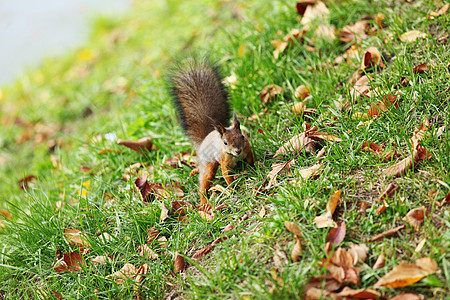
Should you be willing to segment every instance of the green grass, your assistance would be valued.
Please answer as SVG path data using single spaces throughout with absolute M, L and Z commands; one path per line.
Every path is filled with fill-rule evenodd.
M 449 276 L 450 212 L 447 205 L 434 205 L 428 194 L 435 189 L 434 199 L 440 201 L 450 192 L 449 96 L 449 42 L 437 43 L 437 39 L 445 35 L 450 23 L 449 14 L 432 20 L 427 19 L 428 13 L 437 9 L 433 2 L 395 3 L 379 1 L 331 1 L 326 4 L 331 13 L 325 23 L 340 28 L 377 13 L 385 14 L 385 28 L 359 43 L 359 57 L 334 67 L 320 68 L 325 61 L 331 63 L 351 45 L 317 38 L 312 30 L 307 32 L 303 43 L 295 42 L 274 60 L 271 40 L 280 39 L 293 28 L 300 28 L 294 3 L 259 3 L 202 1 L 138 1 L 128 15 L 115 20 L 100 18 L 96 23 L 88 46 L 57 60 L 50 60 L 3 91 L 1 115 L 2 131 L 0 138 L 0 208 L 10 211 L 11 219 L 0 219 L 0 299 L 38 299 L 54 290 L 68 299 L 131 299 L 135 294 L 131 279 L 122 285 L 105 278 L 128 262 L 138 267 L 147 262 L 149 271 L 139 289 L 143 298 L 156 299 L 177 296 L 203 299 L 301 299 L 309 278 L 326 272 L 318 263 L 326 257 L 325 242 L 330 229 L 318 229 L 312 220 L 323 213 L 332 191 L 341 190 L 342 194 L 333 219 L 346 222 L 347 233 L 341 247 L 363 243 L 374 235 L 403 224 L 408 226 L 399 234 L 368 244 L 369 252 L 360 274 L 362 288 L 371 288 L 377 280 L 398 264 L 429 255 L 439 264 L 437 273 L 411 286 L 398 289 L 380 288 L 387 299 L 404 291 L 444 300 L 448 292 Z M 237 80 L 231 92 L 233 106 L 250 134 L 252 147 L 258 163 L 245 174 L 241 169 L 233 188 L 211 197 L 213 207 L 225 203 L 229 207 L 216 213 L 214 220 L 207 222 L 194 210 L 187 210 L 187 222 L 180 222 L 173 214 L 161 222 L 161 201 L 170 209 L 174 196 L 144 204 L 137 195 L 133 183 L 138 174 L 127 181 L 122 178 L 126 168 L 138 162 L 154 169 L 149 181 L 164 183 L 180 182 L 185 194 L 183 199 L 198 204 L 197 176 L 189 177 L 190 168 L 180 164 L 179 168 L 163 168 L 163 162 L 175 154 L 193 150 L 178 124 L 162 79 L 173 57 L 189 51 L 197 52 L 208 51 L 221 62 L 224 74 L 236 74 Z M 318 162 L 314 155 L 298 153 L 289 174 L 281 173 L 274 188 L 258 195 L 254 190 L 263 186 L 277 149 L 294 135 L 303 132 L 304 121 L 343 139 L 340 143 L 328 142 L 323 171 L 316 180 L 306 180 L 296 187 L 288 182 L 299 177 L 299 171 Z M 356 70 L 368 46 L 376 46 L 381 53 L 387 68 L 373 72 L 373 84 L 384 93 L 398 95 L 398 108 L 388 110 L 368 124 L 352 116 L 356 113 L 366 113 L 376 98 L 360 100 L 348 110 L 340 110 L 335 103 L 350 100 L 348 79 Z M 433 156 L 396 179 L 384 177 L 382 171 L 402 158 L 382 162 L 371 154 L 360 150 L 364 141 L 393 144 L 401 155 L 409 155 L 412 150 L 408 140 L 425 118 L 432 120 L 429 132 L 445 124 L 446 130 L 441 138 L 431 135 L 420 142 Z M 64 228 L 79 228 L 87 237 L 91 251 L 83 255 L 88 264 L 82 271 L 57 273 L 53 268 L 57 250 L 66 253 L 79 250 L 77 246 L 70 245 L 64 235 Z M 319 115 L 313 117 L 297 116 L 291 111 L 295 88 L 302 83 L 312 88 L 306 106 L 317 108 Z M 158 149 L 142 155 L 117 145 L 108 136 L 133 140 L 146 136 L 152 137 Z M 146 229 L 156 226 L 167 245 L 154 241 L 148 246 L 161 254 L 155 261 L 139 256 L 137 248 L 148 241 Z M 302 255 L 297 263 L 291 261 L 290 254 L 295 242 L 293 235 L 285 229 L 284 221 L 294 221 L 302 231 Z M 408 211 L 422 206 L 430 210 L 430 215 L 418 231 L 402 220 Z M 389 208 L 377 216 L 379 194 L 394 180 L 400 187 L 389 201 Z M 259 93 L 267 84 L 278 84 L 285 92 L 266 105 L 261 104 Z M 199 262 L 190 259 L 195 252 L 223 236 L 229 237 Z M 427 33 L 427 37 L 412 43 L 400 42 L 398 35 L 413 29 Z M 177 252 L 184 256 L 190 265 L 181 275 L 174 272 L 173 260 Z M 17 181 L 30 173 L 38 178 L 25 192 L 18 188 Z M 426 74 L 413 74 L 413 67 L 424 62 L 437 64 Z M 89 260 L 99 255 L 111 255 L 112 262 L 97 266 Z M 289 262 L 277 267 L 273 258 L 276 252 L 286 252 Z M 374 271 L 372 267 L 381 252 L 386 253 L 386 266 Z M 375 204 L 364 213 L 358 211 L 361 200 Z M 268 113 L 252 121 L 246 120 L 251 114 L 263 111 L 267 107 Z M 424 238 L 426 243 L 419 253 L 414 252 L 417 245 Z M 227 224 L 233 224 L 236 229 L 222 234 Z M 48 140 L 55 140 L 60 146 L 49 149 Z M 107 233 L 113 237 L 108 242 L 101 238 L 100 233 Z M 399 83 L 406 76 L 411 84 L 404 87 Z M 48 134 L 44 141 L 35 140 L 40 133 Z M 92 172 L 84 173 L 80 166 L 92 167 Z M 214 184 L 226 185 L 219 175 Z M 262 206 L 267 210 L 264 217 L 258 216 Z M 100 154 L 101 149 L 121 150 Z M 30 133 L 30 140 L 24 140 L 23 132 Z M 307 45 L 316 47 L 314 52 L 307 51 Z M 385 42 L 388 31 L 394 38 Z M 30 126 L 19 125 L 18 117 Z M 239 221 L 245 213 L 249 219 Z

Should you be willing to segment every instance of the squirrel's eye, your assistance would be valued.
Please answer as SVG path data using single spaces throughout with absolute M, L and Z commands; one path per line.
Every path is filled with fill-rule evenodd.
M 244 136 L 242 135 L 241 134 L 241 139 L 244 140 Z
M 226 140 L 223 140 L 223 142 L 225 145 L 229 145 L 228 144 Z

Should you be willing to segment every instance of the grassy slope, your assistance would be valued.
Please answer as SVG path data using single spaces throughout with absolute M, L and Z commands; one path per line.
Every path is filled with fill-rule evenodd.
M 39 70 L 3 92 L 2 117 L 3 128 L 1 157 L 13 159 L 2 164 L 1 181 L 2 203 L 20 223 L 3 221 L 0 279 L 5 283 L 0 290 L 10 298 L 37 296 L 35 286 L 45 291 L 56 290 L 71 299 L 96 295 L 100 298 L 127 298 L 133 295 L 132 283 L 117 285 L 103 277 L 121 268 L 125 260 L 139 267 L 147 261 L 151 267 L 141 293 L 156 299 L 177 292 L 191 298 L 243 298 L 292 298 L 300 296 L 306 279 L 323 271 L 316 265 L 326 255 L 323 249 L 329 229 L 316 229 L 313 219 L 324 212 L 331 191 L 341 189 L 343 193 L 334 220 L 347 222 L 347 234 L 342 245 L 357 244 L 376 234 L 404 223 L 402 219 L 409 210 L 424 205 L 433 212 L 418 233 L 410 226 L 399 235 L 369 244 L 369 256 L 361 276 L 362 287 L 371 287 L 376 280 L 401 261 L 430 256 L 436 260 L 441 270 L 436 277 L 443 282 L 450 279 L 443 269 L 448 268 L 449 208 L 433 206 L 427 195 L 431 189 L 437 190 L 436 199 L 441 200 L 449 191 L 449 133 L 439 140 L 432 136 L 421 143 L 434 157 L 395 181 L 401 186 L 385 212 L 375 216 L 376 205 L 362 216 L 358 211 L 360 201 L 374 201 L 391 180 L 383 177 L 380 171 L 394 162 L 381 163 L 369 153 L 358 151 L 364 141 L 394 143 L 404 155 L 409 153 L 408 139 L 424 118 L 439 117 L 439 124 L 448 124 L 448 68 L 437 68 L 428 76 L 413 74 L 411 69 L 418 63 L 433 61 L 446 66 L 449 60 L 448 44 L 436 44 L 435 39 L 442 36 L 449 23 L 448 15 L 432 21 L 426 20 L 427 12 L 436 10 L 432 3 L 397 4 L 393 7 L 378 1 L 370 5 L 356 1 L 344 6 L 336 2 L 326 3 L 330 11 L 329 23 L 339 28 L 379 12 L 386 14 L 387 30 L 395 35 L 414 29 L 429 33 L 427 38 L 417 43 L 405 44 L 396 39 L 383 43 L 383 32 L 362 41 L 359 56 L 369 46 L 376 46 L 383 54 L 388 68 L 376 74 L 375 84 L 385 91 L 396 91 L 401 77 L 408 76 L 413 84 L 401 90 L 399 109 L 390 110 L 367 126 L 356 128 L 361 121 L 347 117 L 353 112 L 366 112 L 370 103 L 362 100 L 349 111 L 339 111 L 332 106 L 340 96 L 349 99 L 347 79 L 357 67 L 344 63 L 334 68 L 310 72 L 309 67 L 317 67 L 342 53 L 347 47 L 336 41 L 321 40 L 308 31 L 305 40 L 316 47 L 316 52 L 307 52 L 306 45 L 297 43 L 274 60 L 270 40 L 281 38 L 298 24 L 295 8 L 283 3 L 255 6 L 225 2 L 155 2 L 150 5 L 139 1 L 135 10 L 122 20 L 99 20 L 90 47 L 56 62 L 48 62 Z M 160 223 L 161 202 L 143 205 L 133 192 L 133 183 L 121 179 L 126 167 L 139 161 L 155 167 L 153 182 L 180 181 L 185 188 L 187 201 L 197 202 L 196 178 L 187 176 L 189 169 L 163 169 L 160 164 L 175 153 L 191 149 L 177 123 L 160 79 L 169 58 L 183 49 L 205 48 L 223 58 L 225 73 L 236 73 L 237 83 L 232 93 L 235 109 L 246 117 L 262 110 L 258 94 L 267 84 L 274 83 L 284 87 L 285 94 L 269 104 L 268 114 L 254 121 L 243 122 L 251 134 L 253 147 L 260 164 L 248 174 L 239 178 L 237 191 L 212 198 L 214 204 L 228 203 L 229 209 L 217 213 L 213 222 L 206 222 L 194 211 L 188 211 L 189 223 L 180 223 L 171 217 Z M 317 179 L 295 187 L 283 180 L 297 178 L 299 169 L 312 166 L 316 161 L 315 157 L 299 154 L 289 176 L 282 175 L 276 189 L 257 197 L 252 190 L 261 186 L 273 162 L 272 155 L 290 137 L 302 131 L 303 118 L 293 114 L 290 107 L 295 100 L 294 89 L 302 83 L 313 88 L 307 106 L 317 108 L 324 117 L 306 121 L 344 139 L 340 144 L 330 143 L 325 160 L 325 172 Z M 65 227 L 78 228 L 87 234 L 92 250 L 85 259 L 101 255 L 113 255 L 114 262 L 105 266 L 89 265 L 82 273 L 57 273 L 51 268 L 57 250 L 68 252 L 77 248 L 69 245 L 63 235 Z M 36 143 L 33 138 L 20 144 L 13 143 L 27 129 L 13 123 L 16 116 L 33 123 L 53 124 L 57 131 L 50 137 L 64 143 L 53 154 L 61 162 L 56 169 L 52 164 L 46 143 Z M 196 251 L 221 236 L 222 229 L 230 222 L 237 227 L 228 240 L 220 244 L 196 267 L 190 267 L 181 278 L 172 273 L 172 259 L 177 251 L 189 257 Z M 274 272 L 273 257 L 275 250 L 290 252 L 294 244 L 292 234 L 285 231 L 284 221 L 295 221 L 303 231 L 303 254 L 299 262 L 288 264 Z M 168 240 L 167 251 L 156 260 L 149 262 L 137 254 L 136 248 L 146 242 L 146 229 L 155 225 Z M 94 137 L 114 132 L 119 138 L 130 139 L 151 136 L 160 149 L 144 156 L 123 149 L 108 140 Z M 423 281 L 404 289 L 431 296 L 434 292 L 443 296 L 443 290 Z M 18 177 L 34 173 L 39 179 L 27 194 L 16 189 Z M 383 250 L 387 255 L 386 267 L 375 271 L 370 268 Z M 106 243 L 95 235 L 98 229 L 115 237 Z M 95 175 L 82 173 L 80 165 L 94 166 Z M 121 149 L 122 153 L 98 154 L 104 148 Z M 89 181 L 86 197 L 78 197 L 79 189 Z M 424 237 L 427 241 L 419 254 L 413 250 Z M 248 20 L 238 23 L 232 16 L 251 16 Z M 399 291 L 382 289 L 385 296 L 396 295 Z M 268 213 L 262 218 L 257 215 L 263 205 Z M 245 213 L 251 217 L 241 224 L 237 221 Z M 57 200 L 65 203 L 64 209 L 57 209 Z M 163 200 L 168 208 L 172 199 L 168 198 Z M 40 127 L 29 125 L 39 134 Z M 153 243 L 151 247 L 156 251 L 160 245 Z M 238 53 L 244 43 L 245 53 Z M 115 204 L 105 203 L 112 198 Z

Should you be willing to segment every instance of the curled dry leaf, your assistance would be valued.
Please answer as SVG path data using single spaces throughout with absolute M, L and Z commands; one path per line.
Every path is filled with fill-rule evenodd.
M 295 222 L 285 221 L 284 224 L 287 230 L 296 235 L 297 236 L 302 236 L 302 234 L 301 230 Z
M 202 258 L 213 250 L 215 246 L 214 244 L 211 244 L 197 251 L 193 254 L 192 258 L 198 260 L 202 259 Z
M 352 244 L 349 249 L 348 252 L 353 258 L 353 265 L 355 265 L 359 262 L 363 262 L 366 260 L 369 249 L 366 244 L 357 244 L 359 245 Z
M 173 265 L 174 263 L 174 269 L 176 273 L 179 273 L 183 271 L 185 267 L 185 260 L 184 256 L 181 255 L 177 252 L 176 251 Z
M 430 20 L 443 15 L 447 14 L 447 13 L 449 10 L 450 4 L 448 3 L 444 5 L 436 12 L 430 12 L 428 18 Z
M 339 191 L 336 191 L 331 195 L 329 200 L 327 204 L 326 213 L 323 215 L 315 218 L 314 220 L 318 228 L 331 227 L 336 227 L 336 223 L 332 220 L 332 216 L 337 206 L 337 204 L 341 194 L 341 190 L 337 190 Z
M 428 257 L 427 257 L 416 260 L 415 264 L 409 263 L 402 263 L 396 266 L 389 272 L 385 275 L 376 283 L 375 283 L 374 287 L 384 286 L 385 287 L 396 288 L 408 286 L 414 283 L 419 281 L 423 278 L 436 272 L 438 268 L 436 261 Z
M 179 188 L 179 183 L 175 182 L 168 184 L 154 183 L 150 183 L 147 181 L 148 173 L 144 172 L 142 176 L 136 179 L 135 184 L 139 196 L 144 203 L 147 203 L 155 199 L 155 198 L 161 200 L 162 198 L 169 197 L 171 193 L 178 198 L 182 198 L 184 195 L 183 191 Z
M 401 230 L 405 229 L 406 227 L 406 225 L 403 225 L 396 227 L 392 229 L 388 230 L 373 237 L 368 240 L 368 242 L 372 242 L 383 238 L 386 236 L 394 235 L 395 234 Z
M 266 86 L 260 93 L 261 102 L 264 104 L 266 104 L 271 100 L 275 99 L 278 96 L 276 95 L 281 95 L 283 91 L 282 87 L 279 86 L 274 84 L 270 84 Z
M 353 41 L 362 39 L 368 37 L 366 36 L 365 31 L 369 29 L 369 25 L 366 20 L 361 20 L 352 25 L 348 25 L 338 31 L 337 35 L 339 40 L 344 43 L 348 43 Z
M 413 150 L 413 154 L 407 157 L 393 166 L 389 167 L 383 171 L 384 174 L 389 177 L 402 175 L 406 173 L 406 170 L 411 168 L 414 166 L 414 162 L 419 162 L 419 161 L 431 158 L 431 157 L 427 150 L 418 144 L 416 148 Z
M 327 140 L 328 141 L 341 142 L 342 140 L 342 139 L 338 137 L 331 134 L 325 132 L 321 132 L 316 130 L 310 130 L 305 132 L 306 136 L 314 140 L 319 141 Z
M 89 241 L 88 243 L 85 236 L 80 230 L 76 229 L 73 229 L 65 228 L 65 237 L 69 244 L 78 246 L 83 247 L 90 247 Z
M 316 19 L 322 19 L 327 17 L 330 13 L 328 9 L 324 3 L 320 1 L 317 1 L 315 5 L 308 5 L 305 10 L 302 18 L 300 23 L 307 29 L 308 29 L 312 22 Z
M 276 163 L 272 164 L 272 170 L 268 173 L 267 178 L 269 178 L 269 181 L 267 186 L 266 187 L 267 190 L 269 188 L 276 183 L 276 179 L 279 172 L 285 168 L 288 170 L 292 164 L 296 163 L 295 162 L 294 158 L 284 163 Z
M 11 219 L 11 215 L 9 211 L 5 209 L 1 209 L 0 212 L 1 216 L 2 215 L 7 219 Z
M 202 218 L 209 222 L 210 220 L 211 222 L 214 218 L 214 215 L 211 211 L 211 213 L 203 211 L 198 211 L 198 212 L 201 217 Z
M 140 245 L 137 250 L 140 256 L 150 260 L 156 259 L 159 257 L 158 254 L 153 251 L 147 244 L 142 244 L 144 245 Z
M 345 236 L 346 232 L 346 224 L 345 222 L 341 222 L 339 226 L 336 228 L 331 229 L 327 237 L 326 242 L 330 242 L 333 246 L 338 246 L 343 240 Z
M 309 92 L 312 90 L 310 88 L 305 86 L 306 85 L 301 85 L 297 87 L 295 91 L 294 96 L 300 100 L 302 100 L 309 96 Z
M 168 216 L 169 210 L 165 207 L 164 203 L 161 203 L 161 209 L 160 222 L 163 222 Z
M 280 155 L 281 154 L 287 154 L 296 153 L 304 150 L 307 153 L 311 153 L 316 151 L 316 142 L 310 138 L 306 136 L 306 132 L 303 132 L 293 137 L 281 147 L 277 150 L 274 156 L 274 158 Z
M 297 114 L 302 114 L 304 111 L 306 107 L 306 102 L 297 102 L 299 103 L 295 103 L 292 107 L 293 112 Z
M 79 252 L 71 252 L 69 253 L 64 253 L 62 259 L 63 260 L 61 260 L 55 264 L 54 269 L 58 272 L 66 272 L 66 271 L 70 272 L 75 273 L 83 269 L 82 268 L 82 267 L 86 267 L 86 263 L 82 257 Z
M 416 208 L 411 210 L 407 213 L 406 218 L 407 222 L 417 231 L 421 228 L 420 227 L 424 221 L 424 219 L 427 214 L 426 208 L 424 207 L 420 207 L 422 208 Z
M 414 294 L 410 293 L 403 293 L 401 294 L 389 299 L 390 300 L 421 300 L 422 298 Z
M 358 98 L 362 96 L 367 96 L 368 92 L 369 94 L 370 87 L 369 83 L 372 79 L 372 78 L 365 75 L 364 75 L 356 81 L 354 86 L 350 90 L 350 95 L 352 100 L 356 103 Z
M 299 177 L 302 179 L 299 181 L 293 181 L 290 183 L 296 184 L 300 184 L 301 182 L 301 180 L 306 180 L 310 178 L 314 178 L 318 177 L 321 171 L 322 171 L 324 167 L 325 166 L 320 163 L 314 165 L 313 166 L 299 171 Z
M 375 104 L 371 104 L 371 107 L 368 112 L 368 115 L 373 118 L 373 117 L 378 116 L 383 112 L 387 111 L 389 107 L 393 106 L 397 108 L 398 106 L 396 103 L 397 97 L 394 95 L 387 95 L 383 97 L 383 100 Z
M 156 239 L 156 238 L 159 234 L 159 230 L 154 227 L 156 226 L 152 226 L 152 228 L 148 229 L 146 229 L 148 235 L 147 242 L 147 243 L 151 243 L 152 241 Z
M 336 28 L 332 26 L 331 27 L 324 24 L 320 24 L 317 28 L 314 33 L 316 37 L 320 37 L 321 38 L 329 41 L 333 41 L 336 37 L 335 30 L 336 32 Z
M 315 5 L 316 4 L 318 0 L 304 0 L 296 3 L 296 8 L 299 15 L 303 16 L 307 7 L 311 5 Z
M 429 70 L 430 64 L 428 63 L 423 63 L 418 65 L 413 68 L 413 73 L 418 74 L 420 74 L 424 73 Z
M 149 152 L 152 150 L 153 143 L 152 142 L 153 139 L 150 137 L 145 137 L 135 141 L 131 141 L 123 140 L 119 139 L 117 142 L 118 145 L 122 145 L 135 151 L 141 154 Z
M 385 19 L 385 15 L 381 13 L 378 13 L 373 16 L 373 19 L 379 28 L 383 28 L 385 27 L 383 23 L 384 19 Z
M 333 293 L 331 297 L 335 296 L 342 297 L 343 300 L 344 299 L 377 299 L 381 298 L 381 294 L 375 290 L 369 289 L 353 289 L 349 287 L 344 287 L 342 291 L 338 293 Z M 337 299 L 341 299 L 342 298 L 337 298 Z
M 93 259 L 91 259 L 91 263 L 92 262 L 96 264 L 106 265 L 107 263 L 111 263 L 112 261 L 112 259 L 108 256 L 97 256 Z
M 266 212 L 266 210 L 264 206 L 263 205 L 259 213 L 260 218 L 263 218 L 265 216 Z
M 19 180 L 18 183 L 19 188 L 23 190 L 27 190 L 29 187 L 28 185 L 35 180 L 37 180 L 37 177 L 34 175 L 29 175 Z
M 404 34 L 400 35 L 399 39 L 403 42 L 413 42 L 417 40 L 418 38 L 422 38 L 426 37 L 426 34 L 422 32 L 414 30 L 403 33 Z
M 172 209 L 172 213 L 175 214 L 185 215 L 187 210 L 189 209 L 193 209 L 194 207 L 194 206 L 191 202 L 187 201 L 180 200 L 176 201 L 172 201 L 171 203 Z
M 361 70 L 365 70 L 373 67 L 377 67 L 383 69 L 386 67 L 384 63 L 383 62 L 381 55 L 377 48 L 373 47 L 369 47 L 366 51 L 363 58 L 361 62 Z
M 293 262 L 297 262 L 300 260 L 302 251 L 301 243 L 299 238 L 297 237 L 296 236 L 296 241 L 294 246 L 291 252 L 291 258 Z
M 381 252 L 375 263 L 372 268 L 372 269 L 376 270 L 377 269 L 383 268 L 385 265 L 385 256 L 384 252 Z
M 118 271 L 114 272 L 114 273 L 107 276 L 106 277 L 107 279 L 111 279 L 115 281 L 117 284 L 121 284 L 126 280 L 132 279 L 137 273 L 137 270 L 134 265 L 130 264 L 131 263 L 127 263 Z

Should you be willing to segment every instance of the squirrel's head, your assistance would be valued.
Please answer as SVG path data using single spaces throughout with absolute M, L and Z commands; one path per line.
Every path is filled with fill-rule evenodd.
M 233 114 L 233 126 L 225 128 L 222 124 L 218 124 L 214 126 L 219 133 L 221 137 L 223 145 L 222 146 L 223 151 L 234 156 L 241 157 L 244 153 L 245 138 L 241 131 L 240 127 L 240 123 L 235 112 Z

